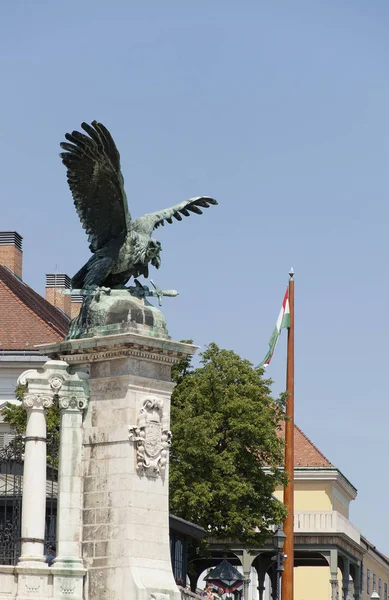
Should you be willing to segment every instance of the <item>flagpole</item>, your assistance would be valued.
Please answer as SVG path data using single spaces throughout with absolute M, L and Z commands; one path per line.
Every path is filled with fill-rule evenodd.
M 294 600 L 294 278 L 293 280 L 294 272 L 292 268 L 289 273 L 289 294 L 290 326 L 288 330 L 287 355 L 287 374 L 286 389 L 287 393 L 286 406 L 285 441 L 285 469 L 289 477 L 289 481 L 284 490 L 284 504 L 286 505 L 288 513 L 284 523 L 284 530 L 286 537 L 284 548 L 284 552 L 287 557 L 284 563 L 284 571 L 282 575 L 282 600 Z

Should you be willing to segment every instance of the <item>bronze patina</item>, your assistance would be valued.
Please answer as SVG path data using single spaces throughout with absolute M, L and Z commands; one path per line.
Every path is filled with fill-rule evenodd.
M 124 288 L 130 277 L 149 276 L 149 263 L 159 269 L 161 262 L 161 243 L 152 238 L 153 231 L 167 222 L 171 224 L 174 220 L 181 221 L 183 216 L 189 217 L 191 213 L 202 214 L 202 209 L 218 204 L 215 199 L 204 196 L 192 198 L 165 209 L 132 220 L 128 207 L 120 161 L 120 156 L 112 136 L 104 125 L 94 120 L 90 125 L 82 122 L 81 127 L 85 133 L 74 131 L 65 135 L 67 141 L 60 144 L 64 151 L 60 155 L 67 170 L 67 179 L 81 223 L 87 234 L 92 255 L 88 261 L 72 278 L 72 287 L 80 291 L 85 290 L 83 306 L 77 321 L 72 323 L 69 337 L 75 337 L 86 327 L 88 307 L 94 294 L 101 288 L 112 289 L 122 289 L 139 297 L 139 290 L 134 288 Z M 144 295 L 150 295 L 148 287 Z

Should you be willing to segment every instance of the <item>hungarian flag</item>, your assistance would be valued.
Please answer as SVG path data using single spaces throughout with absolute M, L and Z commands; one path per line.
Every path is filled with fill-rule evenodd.
M 269 349 L 264 359 L 260 364 L 259 367 L 267 367 L 270 363 L 276 347 L 281 331 L 281 329 L 290 327 L 290 319 L 289 298 L 288 289 L 287 287 L 285 294 L 282 305 L 276 324 L 269 341 Z

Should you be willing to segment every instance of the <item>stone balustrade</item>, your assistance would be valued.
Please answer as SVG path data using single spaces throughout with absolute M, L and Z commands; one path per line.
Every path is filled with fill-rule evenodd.
M 360 544 L 360 532 L 358 528 L 346 518 L 337 511 L 295 511 L 294 516 L 294 529 L 295 533 L 343 533 L 356 542 Z

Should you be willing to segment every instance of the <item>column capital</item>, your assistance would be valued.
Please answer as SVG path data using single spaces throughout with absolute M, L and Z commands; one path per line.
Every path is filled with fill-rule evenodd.
M 43 408 L 49 408 L 56 399 L 60 409 L 76 411 L 86 408 L 88 400 L 88 375 L 83 372 L 78 372 L 73 374 L 69 373 L 69 366 L 65 361 L 57 360 L 49 360 L 43 365 L 42 369 L 37 370 L 31 369 L 24 372 L 19 376 L 17 383 L 26 387 L 22 402 L 25 409 Z
M 45 409 L 50 408 L 53 404 L 53 396 L 45 394 L 41 394 L 25 393 L 23 396 L 22 403 L 23 407 L 28 410 L 31 409 Z
M 68 377 L 62 385 L 60 390 L 58 393 L 58 404 L 60 409 L 63 410 L 75 412 L 84 410 L 87 406 L 89 398 L 88 375 L 83 372 L 79 371 L 76 373 L 68 375 Z

